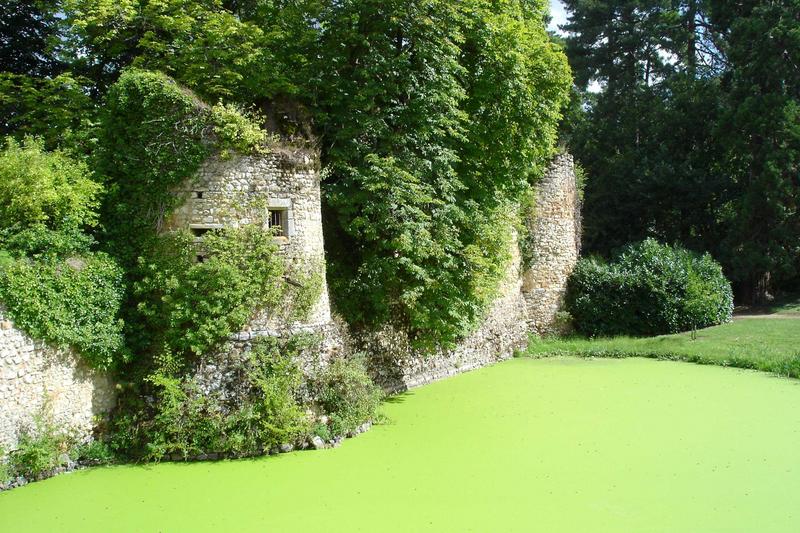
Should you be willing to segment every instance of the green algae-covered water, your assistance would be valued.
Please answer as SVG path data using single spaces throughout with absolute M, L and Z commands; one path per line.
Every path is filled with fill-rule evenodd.
M 276 532 L 569 531 L 800 532 L 800 382 L 754 372 L 648 360 L 584 360 L 565 358 L 544 360 L 518 359 L 436 383 L 393 399 L 384 408 L 391 421 L 332 450 L 294 453 L 260 459 L 213 463 L 113 467 L 73 473 L 0 494 L 0 531 L 272 531 Z

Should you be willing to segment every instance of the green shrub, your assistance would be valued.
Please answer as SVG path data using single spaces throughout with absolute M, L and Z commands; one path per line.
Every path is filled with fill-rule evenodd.
M 106 369 L 126 357 L 121 322 L 118 318 L 124 292 L 122 271 L 107 255 L 90 251 L 95 241 L 82 230 L 97 223 L 96 209 L 99 186 L 90 179 L 87 167 L 59 151 L 45 152 L 39 140 L 28 139 L 21 145 L 10 139 L 0 155 L 0 301 L 17 326 L 33 337 L 57 347 L 74 347 L 92 367 Z
M 259 448 L 267 450 L 285 443 L 296 444 L 308 435 L 310 428 L 310 421 L 306 415 L 301 400 L 304 377 L 297 363 L 297 357 L 304 351 L 318 346 L 319 339 L 312 335 L 296 335 L 285 340 L 273 337 L 262 337 L 256 341 L 250 353 L 246 371 L 250 392 L 248 400 L 249 406 L 240 410 L 239 416 L 233 418 L 232 428 L 251 426 L 256 437 L 255 442 Z
M 641 243 L 627 247 L 613 263 L 608 264 L 594 258 L 580 260 L 569 280 L 566 303 L 579 332 L 593 336 L 603 336 L 620 334 L 649 335 L 672 333 L 715 325 L 731 320 L 733 300 L 730 284 L 724 276 L 721 267 L 707 254 L 701 256 L 680 248 L 663 245 L 649 239 Z
M 8 462 L 4 448 L 0 445 L 0 485 L 8 481 L 12 478 L 12 472 L 10 464 Z
M 115 456 L 109 445 L 105 442 L 95 440 L 91 440 L 90 442 L 79 445 L 72 451 L 72 455 L 77 461 L 94 465 L 109 464 L 114 462 Z
M 255 310 L 268 309 L 282 312 L 288 321 L 306 316 L 322 291 L 320 267 L 315 265 L 307 271 L 288 272 L 270 232 L 255 224 L 236 228 L 228 228 L 212 231 L 204 235 L 202 246 L 205 258 L 201 263 L 196 261 L 197 247 L 191 233 L 182 231 L 165 234 L 155 240 L 146 257 L 140 258 L 138 271 L 139 279 L 134 285 L 142 333 L 151 345 L 164 347 L 177 356 L 193 357 L 206 353 L 244 326 Z M 290 274 L 295 284 L 287 283 L 284 278 Z
M 42 416 L 38 416 L 35 421 L 35 427 L 29 430 L 25 430 L 20 433 L 17 448 L 10 456 L 10 469 L 14 475 L 21 475 L 30 480 L 34 480 L 43 476 L 60 466 L 65 466 L 69 460 L 69 452 L 74 445 L 74 441 L 71 436 L 59 430 Z
M 96 211 L 100 186 L 89 178 L 89 171 L 84 163 L 73 160 L 61 151 L 45 152 L 42 140 L 28 138 L 21 144 L 9 138 L 4 149 L 0 153 L 0 229 L 14 228 L 21 229 L 41 223 L 52 229 L 71 227 L 94 226 L 98 220 Z
M 285 444 L 297 444 L 307 438 L 311 428 L 303 403 L 303 375 L 296 362 L 299 354 L 318 345 L 319 341 L 315 336 L 298 334 L 287 339 L 264 337 L 253 342 L 252 348 L 236 366 L 241 375 L 235 384 L 225 384 L 222 389 L 204 390 L 190 370 L 183 369 L 180 360 L 163 354 L 159 359 L 159 368 L 145 379 L 150 386 L 147 393 L 152 399 L 146 402 L 141 399 L 140 390 L 124 397 L 123 401 L 130 402 L 115 419 L 112 447 L 120 452 L 157 460 L 169 455 L 177 455 L 186 458 L 212 453 L 236 456 L 256 455 Z M 235 394 L 224 388 L 235 385 Z
M 317 378 L 317 400 L 324 411 L 329 417 L 329 429 L 331 434 L 335 436 L 343 436 L 353 431 L 363 423 L 374 420 L 382 397 L 380 389 L 376 387 L 368 375 L 362 362 L 356 358 L 348 359 L 340 358 L 331 362 L 329 366 L 325 368 Z

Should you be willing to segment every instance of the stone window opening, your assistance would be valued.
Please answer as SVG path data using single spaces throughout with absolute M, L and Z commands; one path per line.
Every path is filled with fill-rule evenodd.
M 273 235 L 277 237 L 286 238 L 289 236 L 288 219 L 288 210 L 284 208 L 271 208 L 268 210 L 269 218 L 268 227 L 273 231 Z
M 196 239 L 202 239 L 203 236 L 210 231 L 211 231 L 212 228 L 202 228 L 194 227 L 196 228 L 191 228 L 191 232 Z
M 198 244 L 202 243 L 204 236 L 209 232 L 213 230 L 219 229 L 224 226 L 220 224 L 189 224 L 189 230 L 194 238 L 195 243 Z

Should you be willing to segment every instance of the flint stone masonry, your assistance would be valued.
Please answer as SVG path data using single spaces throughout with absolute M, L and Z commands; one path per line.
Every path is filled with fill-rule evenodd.
M 230 158 L 213 157 L 204 163 L 195 178 L 178 193 L 183 200 L 168 222 L 165 229 L 189 229 L 193 231 L 226 227 L 236 227 L 254 223 L 268 225 L 270 211 L 280 211 L 285 220 L 282 225 L 284 235 L 274 237 L 290 271 L 295 268 L 304 270 L 314 269 L 323 276 L 323 284 L 320 297 L 305 320 L 289 323 L 277 311 L 273 316 L 265 311 L 256 311 L 243 330 L 232 335 L 226 344 L 217 351 L 202 357 L 196 368 L 195 375 L 203 392 L 220 394 L 222 398 L 233 401 L 243 394 L 240 376 L 253 342 L 263 336 L 287 337 L 297 333 L 313 333 L 321 339 L 318 349 L 301 354 L 299 363 L 307 375 L 326 365 L 330 358 L 342 354 L 344 341 L 343 326 L 332 319 L 325 273 L 325 258 L 322 226 L 319 157 L 316 153 L 300 149 L 276 148 L 273 152 L 255 156 L 236 155 Z
M 404 335 L 389 328 L 356 340 L 360 350 L 368 354 L 369 370 L 374 380 L 387 391 L 397 392 L 510 358 L 516 350 L 524 349 L 531 333 L 542 334 L 552 331 L 557 326 L 557 314 L 562 309 L 567 280 L 578 260 L 580 235 L 580 205 L 572 155 L 562 154 L 555 157 L 536 190 L 535 219 L 528 224 L 533 227 L 531 248 L 535 259 L 531 267 L 523 273 L 516 240 L 511 245 L 512 260 L 501 285 L 500 295 L 477 330 L 452 349 L 425 354 L 413 349 Z
M 528 325 L 531 331 L 538 334 L 545 334 L 557 329 L 557 314 L 563 307 L 567 281 L 579 258 L 581 229 L 580 204 L 573 159 L 570 154 L 564 153 L 556 156 L 536 189 L 536 202 L 531 234 L 532 242 L 533 265 L 522 275 L 522 291 L 527 305 Z
M 281 210 L 287 218 L 285 235 L 275 239 L 290 268 L 315 269 L 323 275 L 323 288 L 320 298 L 307 319 L 301 323 L 288 325 L 279 317 L 271 317 L 265 313 L 257 314 L 244 330 L 230 339 L 235 342 L 248 341 L 254 336 L 273 335 L 288 328 L 299 329 L 325 329 L 331 322 L 331 318 L 324 264 L 325 260 L 321 213 L 319 159 L 316 153 L 300 149 L 294 151 L 282 148 L 266 154 L 255 156 L 235 155 L 229 158 L 212 157 L 203 164 L 196 177 L 177 193 L 184 199 L 167 224 L 167 229 L 187 228 L 193 230 L 235 227 L 253 223 L 267 224 L 269 210 Z
M 194 179 L 178 192 L 184 202 L 166 222 L 164 229 L 186 228 L 193 230 L 200 240 L 204 230 L 267 221 L 269 209 L 282 211 L 284 236 L 275 238 L 290 268 L 317 268 L 324 278 L 321 296 L 307 320 L 295 323 L 254 310 L 253 320 L 240 332 L 234 334 L 219 352 L 203 358 L 196 367 L 199 384 L 206 392 L 221 391 L 236 398 L 244 359 L 256 338 L 310 332 L 320 336 L 320 346 L 301 356 L 300 364 L 308 374 L 327 365 L 331 358 L 358 351 L 367 353 L 370 374 L 386 391 L 400 391 L 511 357 L 515 350 L 524 348 L 530 333 L 546 333 L 555 326 L 565 293 L 566 281 L 578 259 L 580 232 L 579 200 L 572 158 L 568 153 L 557 156 L 537 189 L 535 219 L 528 224 L 532 231 L 533 266 L 523 272 L 516 241 L 511 247 L 512 258 L 500 288 L 499 295 L 476 330 L 454 348 L 425 355 L 413 349 L 403 333 L 389 329 L 356 338 L 349 335 L 345 326 L 331 316 L 325 273 L 318 155 L 307 151 L 281 149 L 267 155 L 209 159 Z M 79 437 L 89 438 L 96 418 L 104 415 L 115 405 L 114 385 L 106 374 L 89 369 L 73 351 L 51 349 L 16 328 L 0 308 L 0 443 L 7 451 L 16 447 L 20 428 L 30 427 L 37 413 L 46 412 L 60 428 L 76 431 Z
M 58 428 L 74 432 L 79 439 L 88 439 L 91 435 L 96 419 L 108 413 L 115 403 L 115 388 L 107 374 L 90 369 L 73 351 L 54 349 L 34 340 L 16 327 L 4 311 L 0 308 L 0 446 L 9 452 L 17 447 L 20 429 L 33 429 L 35 416 L 41 413 L 52 420 Z
M 521 290 L 520 258 L 515 238 L 511 247 L 512 258 L 500 287 L 499 294 L 481 325 L 476 330 L 453 349 L 441 350 L 433 354 L 422 353 L 410 346 L 407 336 L 388 327 L 377 333 L 367 335 L 357 341 L 368 355 L 368 371 L 375 382 L 387 392 L 397 392 L 432 382 L 450 376 L 492 364 L 512 357 L 515 351 L 525 348 L 528 336 L 526 306 Z

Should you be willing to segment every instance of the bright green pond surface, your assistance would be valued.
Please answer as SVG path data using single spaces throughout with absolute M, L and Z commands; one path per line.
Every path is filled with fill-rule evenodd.
M 453 531 L 588 531 L 795 532 L 800 530 L 800 382 L 753 372 L 649 360 L 582 360 L 570 358 L 545 360 L 518 359 L 417 389 L 385 405 L 391 422 L 329 451 L 292 453 L 263 459 L 202 464 L 117 467 L 78 472 L 0 494 L 0 531 L 356 531 L 384 532 Z

